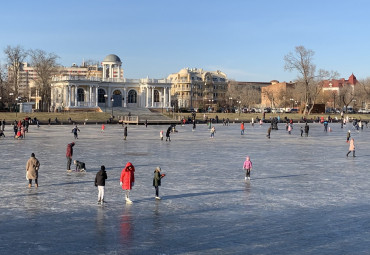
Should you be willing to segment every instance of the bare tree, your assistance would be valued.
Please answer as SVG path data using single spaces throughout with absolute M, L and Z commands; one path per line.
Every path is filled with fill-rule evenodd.
M 8 96 L 9 95 L 7 85 L 8 85 L 6 77 L 7 77 L 6 66 L 6 65 L 0 63 L 0 99 L 0 108 L 2 108 L 6 105 L 5 104 L 4 102 L 8 102 L 9 101 Z
M 21 70 L 22 64 L 28 55 L 27 51 L 26 51 L 20 46 L 12 47 L 8 45 L 4 50 L 4 53 L 6 57 L 9 72 L 9 81 L 11 85 L 12 83 L 14 94 L 14 98 L 17 98 L 19 95 L 19 85 L 20 75 L 19 75 Z
M 324 79 L 334 78 L 334 77 L 338 76 L 338 72 L 329 72 L 321 69 L 316 73 L 316 65 L 312 61 L 314 51 L 306 49 L 304 46 L 297 46 L 294 53 L 290 52 L 289 54 L 284 57 L 285 63 L 284 69 L 290 71 L 298 71 L 298 75 L 296 83 L 298 87 L 302 87 L 302 100 L 306 107 L 304 107 L 304 114 L 310 113 L 314 106 L 316 100 L 320 93 L 322 89 Z
M 232 98 L 233 100 L 240 101 L 240 105 L 243 106 L 248 107 L 248 108 L 255 105 L 259 103 L 260 99 L 260 95 L 261 93 L 256 89 L 250 86 L 242 84 L 238 84 L 238 82 L 231 80 L 229 82 L 228 90 L 226 94 L 226 98 Z
M 42 50 L 37 49 L 35 50 L 30 50 L 31 64 L 34 68 L 37 75 L 35 79 L 36 88 L 39 90 L 39 94 L 41 98 L 42 104 L 42 110 L 47 110 L 50 103 L 51 97 L 51 88 L 50 88 L 52 76 L 58 71 L 58 67 L 57 60 L 59 58 L 56 54 L 52 53 L 47 53 Z

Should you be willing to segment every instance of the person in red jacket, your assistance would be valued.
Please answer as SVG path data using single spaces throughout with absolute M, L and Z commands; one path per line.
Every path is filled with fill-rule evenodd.
M 244 126 L 244 122 L 241 122 L 240 128 L 241 130 L 241 135 L 244 135 L 244 131 L 245 127 Z
M 134 167 L 131 162 L 128 162 L 123 170 L 122 170 L 120 178 L 120 185 L 125 192 L 126 203 L 127 203 L 131 204 L 132 202 L 129 197 L 130 191 L 134 185 L 135 180 L 134 175 L 135 168 Z
M 73 142 L 69 144 L 68 143 L 66 151 L 67 165 L 67 171 L 71 171 L 70 167 L 71 167 L 73 152 L 73 146 L 76 144 Z

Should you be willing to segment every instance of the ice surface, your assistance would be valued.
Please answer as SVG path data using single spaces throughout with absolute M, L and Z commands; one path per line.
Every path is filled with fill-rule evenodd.
M 107 125 L 105 132 L 100 133 L 100 125 L 79 126 L 81 132 L 74 148 L 74 159 L 86 162 L 87 174 L 66 173 L 66 144 L 74 140 L 71 126 L 42 126 L 38 129 L 32 125 L 25 140 L 12 140 L 11 126 L 6 126 L 6 139 L 0 140 L 1 161 L 0 196 L 0 254 L 368 254 L 370 245 L 370 187 L 369 182 L 370 130 L 352 131 L 356 146 L 356 158 L 346 156 L 349 147 L 346 141 L 346 132 L 351 127 L 340 128 L 339 124 L 331 124 L 333 132 L 324 133 L 322 124 L 310 124 L 310 137 L 300 137 L 299 127 L 304 124 L 295 124 L 291 136 L 286 132 L 283 123 L 278 131 L 272 130 L 271 139 L 266 138 L 268 124 L 251 126 L 247 125 L 245 135 L 240 135 L 239 123 L 226 126 L 217 123 L 215 138 L 211 139 L 207 125 L 198 125 L 194 133 L 191 126 L 177 126 L 178 133 L 171 134 L 171 142 L 160 141 L 159 130 L 166 130 L 168 126 L 128 126 L 128 139 L 123 141 L 123 128 L 118 125 Z M 136 168 L 135 185 L 131 193 L 132 205 L 125 205 L 124 194 L 119 185 L 120 172 L 129 160 Z M 33 151 L 41 164 L 39 172 L 39 188 L 28 188 L 25 176 L 25 164 Z M 107 204 L 102 207 L 97 205 L 97 189 L 94 185 L 94 178 L 101 165 L 106 166 L 108 176 L 105 193 Z M 153 172 L 156 166 L 160 166 L 166 175 L 160 188 L 161 201 L 154 200 L 155 193 L 152 184 Z M 250 156 L 254 166 L 250 181 L 245 181 L 242 165 L 246 155 Z

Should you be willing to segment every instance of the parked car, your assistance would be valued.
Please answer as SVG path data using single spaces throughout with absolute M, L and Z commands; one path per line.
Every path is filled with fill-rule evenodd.
M 369 114 L 370 112 L 370 110 L 363 108 L 361 109 L 359 109 L 358 112 L 359 113 L 365 114 Z
M 298 109 L 292 109 L 291 108 L 290 113 L 298 113 Z

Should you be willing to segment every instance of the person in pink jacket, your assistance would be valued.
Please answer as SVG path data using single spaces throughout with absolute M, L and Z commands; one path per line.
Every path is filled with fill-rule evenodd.
M 251 163 L 250 158 L 251 157 L 247 156 L 245 162 L 244 160 L 243 168 L 246 172 L 245 180 L 250 180 L 250 172 L 252 169 L 252 161 Z
M 354 138 L 351 138 L 349 148 L 349 150 L 346 156 L 348 157 L 352 150 L 353 154 L 353 157 L 357 157 L 355 155 L 355 149 Z
M 125 192 L 126 203 L 127 203 L 131 204 L 132 202 L 129 197 L 130 190 L 131 190 L 134 185 L 135 180 L 134 175 L 135 168 L 134 167 L 131 162 L 128 162 L 123 170 L 122 170 L 120 178 L 120 185 Z

